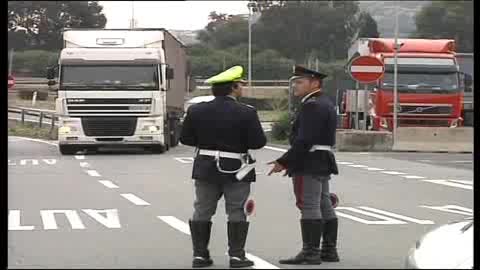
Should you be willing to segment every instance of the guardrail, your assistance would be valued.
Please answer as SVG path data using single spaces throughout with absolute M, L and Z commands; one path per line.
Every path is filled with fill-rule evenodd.
M 12 107 L 8 107 L 8 113 L 13 113 L 20 114 L 20 121 L 23 125 L 26 121 L 31 122 L 35 122 L 37 121 L 29 120 L 25 119 L 25 116 L 34 116 L 38 117 L 38 125 L 41 129 L 47 121 L 44 121 L 44 119 L 49 119 L 48 123 L 50 126 L 50 132 L 52 132 L 55 126 L 55 122 L 58 121 L 58 117 L 55 112 L 56 111 L 48 110 L 43 110 L 28 108 L 20 107 L 16 107 L 10 106 Z

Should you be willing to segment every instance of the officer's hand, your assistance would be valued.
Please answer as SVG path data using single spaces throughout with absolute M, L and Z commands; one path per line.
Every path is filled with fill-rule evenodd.
M 277 173 L 282 171 L 287 169 L 281 165 L 281 164 L 276 161 L 272 161 L 266 164 L 269 165 L 274 164 L 273 168 L 271 170 L 268 174 L 269 177 L 272 173 Z

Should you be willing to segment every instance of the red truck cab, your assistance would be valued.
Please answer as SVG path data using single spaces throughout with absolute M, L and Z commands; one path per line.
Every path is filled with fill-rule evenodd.
M 455 56 L 455 44 L 454 40 L 441 39 L 437 40 L 421 39 L 397 39 L 401 46 L 397 53 L 397 62 L 398 74 L 397 81 L 398 103 L 397 112 L 398 126 L 432 126 L 453 127 L 462 126 L 463 83 Z M 353 58 L 360 55 L 368 55 L 380 59 L 385 64 L 385 72 L 382 78 L 378 80 L 370 96 L 371 107 L 368 114 L 371 130 L 392 130 L 393 126 L 394 51 L 394 39 L 369 38 L 360 40 L 356 48 L 349 50 L 349 56 L 354 51 Z

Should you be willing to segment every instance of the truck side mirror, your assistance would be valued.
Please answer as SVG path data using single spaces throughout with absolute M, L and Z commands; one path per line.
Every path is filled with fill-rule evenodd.
M 166 78 L 167 80 L 171 80 L 174 79 L 174 69 L 172 68 L 167 67 L 166 70 Z
M 55 77 L 55 68 L 53 67 L 48 67 L 47 70 L 47 79 L 49 80 L 53 80 Z
M 56 81 L 54 80 L 49 80 L 47 83 L 48 86 L 51 86 L 56 85 Z

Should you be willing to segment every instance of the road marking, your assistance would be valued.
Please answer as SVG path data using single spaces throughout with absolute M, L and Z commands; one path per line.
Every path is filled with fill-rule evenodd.
M 177 217 L 171 216 L 157 216 L 157 218 L 158 218 L 174 228 L 185 234 L 190 235 L 190 232 L 189 225 L 183 221 L 176 218 Z M 249 253 L 244 254 L 247 258 L 255 263 L 253 267 L 251 268 L 258 269 L 280 269 L 280 268 L 260 258 Z
M 53 165 L 56 164 L 57 160 L 56 162 L 56 159 L 43 159 L 44 162 L 49 165 Z
M 352 164 L 354 165 L 348 165 L 348 166 L 356 168 L 366 168 L 369 166 L 362 165 L 358 165 Z
M 86 171 L 89 176 L 96 177 L 100 177 L 101 175 L 95 170 L 88 170 Z
M 8 165 L 11 166 L 13 166 L 17 164 L 15 162 L 11 162 L 10 158 L 8 161 Z
M 400 176 L 403 177 L 407 179 L 425 179 L 426 177 L 411 175 L 402 176 L 404 175 Z
M 173 158 L 176 160 L 182 163 L 189 164 L 189 163 L 193 163 L 194 158 L 190 157 L 180 157 L 178 158 Z
M 336 214 L 339 216 L 343 217 L 348 218 L 355 221 L 369 225 L 390 225 L 407 224 L 406 222 L 384 216 L 358 209 L 351 207 L 336 207 Z M 358 213 L 368 216 L 374 217 L 381 220 L 372 221 L 370 220 L 366 220 L 358 217 L 343 213 L 337 210 L 347 210 Z
M 85 156 L 83 155 L 77 155 L 74 157 L 78 160 L 84 160 L 85 158 Z
M 288 150 L 280 148 L 269 146 L 264 146 L 265 149 L 276 151 L 283 152 L 287 152 Z
M 8 230 L 17 231 L 23 231 L 34 230 L 35 227 L 31 225 L 26 225 L 28 226 L 22 225 L 21 226 L 20 211 L 21 210 L 9 210 L 8 221 Z
M 91 165 L 87 162 L 80 162 L 80 167 L 85 168 L 91 167 L 89 166 Z
M 468 161 L 466 160 L 462 161 L 453 161 L 450 163 L 473 163 L 473 161 L 469 160 Z
M 452 179 L 448 180 L 448 181 L 462 184 L 469 185 L 473 185 L 473 181 L 465 180 L 450 180 Z
M 389 216 L 407 221 L 414 222 L 414 223 L 426 225 L 427 224 L 434 224 L 434 222 L 430 220 L 421 220 L 406 216 L 389 212 L 387 211 L 382 210 L 364 206 L 360 206 L 359 208 L 373 212 Z
M 73 230 L 74 229 L 85 229 L 85 227 L 82 222 L 79 216 L 75 210 L 41 210 L 40 213 L 42 219 L 43 225 L 45 230 L 51 230 L 58 229 L 58 227 L 54 215 L 62 213 L 66 216 Z
M 432 161 L 430 160 L 418 160 L 422 162 L 427 162 L 427 163 Z
M 93 209 L 82 209 L 84 212 L 103 225 L 108 228 L 121 228 L 118 212 L 118 210 L 116 209 L 95 210 Z M 105 213 L 105 216 L 101 215 Z
M 27 161 L 31 161 L 32 165 L 37 165 L 39 164 L 38 160 L 34 159 L 22 159 L 24 160 L 20 160 L 20 165 L 26 165 L 27 163 Z
M 119 188 L 119 187 L 112 182 L 108 180 L 100 180 L 99 182 L 108 188 L 114 189 Z
M 136 205 L 150 205 L 149 203 L 134 195 L 135 194 L 128 193 L 126 194 L 119 194 L 123 197 L 131 202 Z
M 338 164 L 343 165 L 350 165 L 354 163 L 349 162 L 337 162 Z
M 25 137 L 13 136 L 13 138 L 17 138 L 21 140 L 25 140 L 29 141 L 42 143 L 51 145 L 56 146 L 58 146 L 58 143 L 50 142 L 45 140 L 29 138 Z
M 190 235 L 190 232 L 189 225 L 173 216 L 157 216 L 157 218 L 158 218 L 166 223 L 172 227 L 184 233 L 185 234 Z
M 449 180 L 421 180 L 421 181 L 444 185 L 454 187 L 471 190 L 473 190 L 473 186 L 471 185 L 466 185 L 453 182 L 449 182 Z
M 381 173 L 392 175 L 405 175 L 405 173 L 393 171 L 381 171 Z
M 370 167 L 366 167 L 368 168 L 363 168 L 370 171 L 381 171 L 385 170 L 385 169 Z
M 469 216 L 473 216 L 473 211 L 472 209 L 456 205 L 435 206 L 430 206 L 422 205 L 420 207 L 432 209 L 441 211 L 454 213 Z

